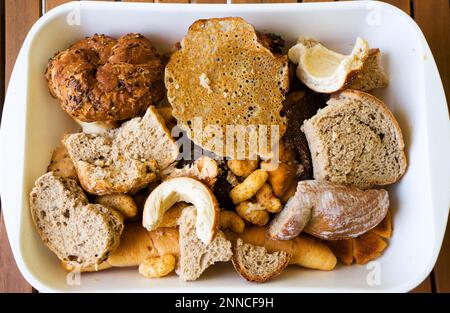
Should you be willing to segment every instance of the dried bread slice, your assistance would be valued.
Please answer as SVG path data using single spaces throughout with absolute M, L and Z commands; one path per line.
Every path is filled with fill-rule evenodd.
M 96 204 L 89 204 L 87 198 L 75 180 L 58 176 L 50 172 L 38 178 L 30 194 L 30 206 L 32 218 L 39 234 L 44 242 L 61 260 L 73 265 L 78 265 L 84 267 L 100 264 L 118 247 L 123 227 L 123 220 L 120 214 L 102 205 Z
M 183 281 L 192 281 L 198 279 L 203 272 L 210 266 L 217 262 L 226 262 L 230 260 L 232 256 L 231 242 L 227 240 L 227 239 L 223 232 L 219 230 L 214 239 L 208 244 L 203 243 L 197 236 L 196 229 L 196 209 L 192 206 L 184 209 L 179 220 L 179 240 L 180 254 L 178 266 L 176 272 Z
M 272 253 L 268 253 L 264 247 L 252 245 L 244 242 L 239 238 L 238 238 L 234 247 L 234 252 L 232 260 L 233 266 L 240 275 L 248 281 L 262 283 L 279 275 L 286 268 L 289 263 L 291 255 L 285 251 L 276 251 Z
M 369 55 L 363 66 L 361 70 L 354 79 L 348 86 L 349 89 L 353 89 L 365 91 L 368 91 L 379 88 L 383 88 L 388 85 L 389 79 L 381 64 L 381 53 L 380 49 L 369 49 Z
M 158 171 L 167 167 L 176 160 L 178 153 L 178 147 L 165 125 L 164 120 L 152 105 L 143 117 L 138 117 L 124 123 L 121 127 L 109 130 L 101 134 L 95 134 L 77 133 L 66 136 L 63 141 L 75 166 L 81 184 L 86 191 L 99 195 L 115 193 L 131 193 L 137 191 L 156 179 Z
M 245 151 L 239 157 L 248 158 L 251 152 L 268 157 L 270 153 L 270 149 L 280 138 L 272 138 L 271 125 L 278 127 L 280 137 L 284 134 L 287 120 L 279 115 L 289 84 L 288 61 L 285 55 L 273 54 L 265 44 L 265 40 L 261 40 L 253 27 L 241 18 L 235 18 L 216 18 L 197 21 L 191 25 L 187 34 L 181 42 L 181 49 L 173 53 L 165 71 L 165 82 L 169 101 L 173 108 L 173 115 L 182 129 L 186 131 L 191 140 L 203 148 L 221 156 L 227 156 L 233 159 L 238 159 L 238 142 L 226 137 L 227 125 L 240 127 L 234 137 L 229 130 L 227 134 L 236 139 L 241 138 Z M 262 137 L 267 139 L 267 145 L 260 144 L 254 151 L 249 151 L 251 136 L 266 130 L 262 127 L 269 127 Z M 201 118 L 201 124 L 197 118 Z M 230 145 L 228 151 L 226 145 Z
M 407 164 L 402 133 L 398 123 L 387 107 L 382 101 L 371 95 L 361 91 L 351 90 L 346 90 L 331 98 L 327 103 L 327 107 L 319 110 L 317 114 L 303 124 L 302 129 L 306 136 L 311 152 L 314 174 L 314 178 L 318 180 L 326 180 L 336 183 L 355 186 L 364 189 L 376 185 L 384 185 L 391 184 L 399 180 L 406 170 Z

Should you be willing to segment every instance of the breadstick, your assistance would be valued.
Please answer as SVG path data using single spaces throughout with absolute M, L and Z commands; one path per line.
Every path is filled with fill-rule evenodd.
M 147 257 L 156 257 L 170 254 L 177 257 L 179 254 L 178 228 L 174 227 L 164 227 L 148 232 L 139 223 L 134 223 L 126 225 L 122 235 L 121 242 L 117 250 L 104 262 L 96 267 L 82 268 L 80 272 L 88 272 L 116 267 L 139 266 Z M 335 267 L 337 260 L 330 248 L 319 240 L 303 234 L 291 240 L 274 240 L 268 237 L 266 227 L 252 226 L 254 227 L 247 227 L 242 234 L 234 235 L 240 237 L 244 242 L 259 246 L 265 247 L 269 253 L 282 250 L 287 252 L 292 255 L 290 264 L 294 264 L 308 268 L 322 270 L 331 270 Z M 75 268 L 63 263 L 63 268 L 69 271 Z
M 294 264 L 308 268 L 322 270 L 332 270 L 336 266 L 337 260 L 335 256 L 328 246 L 315 238 L 302 234 L 291 240 L 272 240 L 267 234 L 266 227 L 258 227 L 248 227 L 239 237 L 243 239 L 244 242 L 259 246 L 263 246 L 267 249 L 269 253 L 282 250 L 292 254 L 290 264 Z

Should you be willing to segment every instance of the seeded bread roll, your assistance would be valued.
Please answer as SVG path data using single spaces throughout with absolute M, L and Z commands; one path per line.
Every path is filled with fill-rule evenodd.
M 77 133 L 66 136 L 63 140 L 76 169 L 82 187 L 90 193 L 100 195 L 116 193 L 132 193 L 143 188 L 151 182 L 157 179 L 158 171 L 165 168 L 175 161 L 178 155 L 178 147 L 165 125 L 163 118 L 159 115 L 155 107 L 151 106 L 142 118 L 138 117 L 126 122 L 120 128 L 109 130 L 102 134 L 93 134 Z
M 397 121 L 384 103 L 375 97 L 362 91 L 346 90 L 327 101 L 328 106 L 322 109 L 312 118 L 304 122 L 302 129 L 306 136 L 311 152 L 315 180 L 326 180 L 336 183 L 355 186 L 359 188 L 365 189 L 375 185 L 386 185 L 394 183 L 405 173 L 407 164 L 402 133 Z
M 30 194 L 30 206 L 32 218 L 39 234 L 44 242 L 62 261 L 83 267 L 91 266 L 99 264 L 106 260 L 119 244 L 120 238 L 123 228 L 123 220 L 119 213 L 98 204 L 90 204 L 82 190 L 73 179 L 56 176 L 52 171 L 38 178 Z
M 51 58 L 46 73 L 50 93 L 59 100 L 63 109 L 74 118 L 83 122 L 107 122 L 123 120 L 135 117 L 143 113 L 150 105 L 154 105 L 164 96 L 163 75 L 164 66 L 158 53 L 149 40 L 140 34 L 129 34 L 117 39 L 102 35 L 95 35 L 82 40 Z
M 268 253 L 264 247 L 252 245 L 244 242 L 239 237 L 234 247 L 234 252 L 232 260 L 233 266 L 240 275 L 248 281 L 262 283 L 279 275 L 286 267 L 289 263 L 291 255 L 285 251 L 276 251 L 272 253 Z

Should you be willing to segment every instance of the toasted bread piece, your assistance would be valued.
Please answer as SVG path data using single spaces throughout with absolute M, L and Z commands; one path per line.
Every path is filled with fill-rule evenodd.
M 388 77 L 381 64 L 381 51 L 378 49 L 369 49 L 369 55 L 364 64 L 361 70 L 354 79 L 348 86 L 348 88 L 360 90 L 364 91 L 368 91 L 379 88 L 383 88 L 387 86 L 389 82 Z
M 110 208 L 116 210 L 122 214 L 126 218 L 132 218 L 136 217 L 138 210 L 137 206 L 134 200 L 130 195 L 124 194 L 113 194 L 109 195 L 105 195 L 96 197 L 95 203 L 101 204 Z
M 102 263 L 118 247 L 123 227 L 123 220 L 119 213 L 100 204 L 89 204 L 87 198 L 75 180 L 57 176 L 52 171 L 38 178 L 30 194 L 30 206 L 32 218 L 38 232 L 44 242 L 61 260 L 73 265 L 84 267 L 94 266 Z
M 372 232 L 383 238 L 387 239 L 391 238 L 392 234 L 392 216 L 390 211 L 388 211 L 385 218 L 381 221 L 381 223 L 377 225 L 373 230 L 372 228 Z
M 233 159 L 253 157 L 255 152 L 261 156 L 270 157 L 270 150 L 280 138 L 271 138 L 271 125 L 278 127 L 280 137 L 284 134 L 287 120 L 279 115 L 289 84 L 288 61 L 286 56 L 273 54 L 260 40 L 255 29 L 241 18 L 215 18 L 206 20 L 199 20 L 190 26 L 188 33 L 181 42 L 181 49 L 173 53 L 165 71 L 165 82 L 169 101 L 173 108 L 173 115 L 182 129 L 186 131 L 190 139 L 203 148 L 221 156 L 227 156 Z M 264 130 L 261 126 L 268 126 L 267 137 L 267 145 L 260 144 L 254 151 L 248 152 L 250 136 Z M 243 155 L 238 156 L 237 143 L 226 138 L 225 134 L 227 126 L 240 126 L 235 137 L 242 138 L 246 148 Z M 197 117 L 201 118 L 202 130 L 196 121 Z M 227 151 L 226 144 L 235 148 Z
M 226 262 L 230 260 L 232 256 L 231 242 L 227 240 L 227 239 L 223 232 L 219 230 L 213 241 L 208 244 L 203 243 L 197 236 L 196 229 L 196 223 L 197 215 L 195 207 L 189 207 L 184 209 L 179 221 L 180 225 L 179 230 L 180 237 L 179 241 L 180 251 L 180 257 L 178 266 L 176 272 L 182 280 L 187 281 L 197 280 L 205 270 L 216 262 Z
M 404 143 L 402 133 L 397 121 L 384 103 L 375 97 L 362 91 L 346 90 L 328 100 L 328 106 L 318 111 L 316 115 L 310 119 L 305 121 L 302 127 L 308 141 L 311 152 L 315 180 L 326 180 L 336 183 L 355 186 L 364 189 L 376 185 L 386 185 L 394 183 L 399 180 L 406 171 L 407 163 L 404 151 Z
M 52 172 L 57 175 L 62 177 L 71 178 L 75 180 L 79 180 L 78 179 L 74 165 L 69 155 L 67 150 L 63 144 L 61 144 L 53 151 L 50 163 L 47 169 L 47 172 Z
M 234 267 L 241 276 L 248 281 L 261 283 L 274 278 L 280 274 L 288 266 L 291 255 L 285 251 L 277 251 L 270 253 L 263 247 L 244 243 L 243 240 L 239 238 L 234 246 L 234 251 L 232 261 Z
M 353 255 L 357 264 L 365 264 L 374 259 L 380 256 L 387 246 L 386 241 L 374 233 L 372 232 L 368 232 L 357 238 L 353 239 Z
M 89 135 L 84 133 L 77 133 L 66 136 L 63 141 L 75 166 L 82 187 L 88 192 L 99 195 L 118 193 L 133 193 L 157 179 L 158 169 L 165 168 L 175 161 L 178 155 L 178 147 L 165 125 L 163 118 L 159 115 L 155 107 L 151 106 L 142 118 L 138 117 L 126 122 L 119 128 L 110 130 L 102 134 Z
M 352 265 L 354 259 L 353 254 L 353 242 L 352 238 L 347 240 L 334 240 L 328 241 L 326 242 L 339 261 L 348 266 Z

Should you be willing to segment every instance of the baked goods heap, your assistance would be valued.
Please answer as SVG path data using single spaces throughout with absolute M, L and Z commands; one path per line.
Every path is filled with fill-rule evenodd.
M 103 35 L 94 35 L 75 44 L 50 60 L 46 75 L 50 93 L 59 99 L 63 109 L 82 124 L 84 131 L 65 135 L 60 146 L 54 151 L 47 173 L 38 178 L 30 194 L 31 215 L 41 238 L 60 260 L 65 269 L 87 272 L 117 267 L 138 267 L 139 274 L 148 278 L 162 277 L 174 272 L 184 281 L 196 280 L 215 262 L 231 262 L 238 274 L 250 282 L 264 282 L 281 274 L 288 265 L 328 271 L 334 269 L 338 261 L 346 265 L 363 264 L 381 255 L 393 233 L 388 191 L 376 187 L 395 183 L 403 176 L 407 166 L 401 129 L 387 105 L 366 91 L 387 86 L 388 78 L 381 65 L 380 49 L 370 49 L 367 41 L 358 38 L 351 54 L 345 55 L 329 49 L 314 39 L 301 37 L 285 56 L 282 52 L 284 41 L 276 35 L 259 33 L 241 18 L 216 18 L 194 22 L 168 61 L 164 77 L 161 58 L 149 40 L 139 34 L 129 34 L 117 40 Z M 227 126 L 243 126 L 240 131 L 246 147 L 238 158 L 237 138 L 228 139 Z M 279 138 L 259 131 L 273 126 L 279 130 Z M 210 127 L 214 132 L 196 129 L 195 119 L 201 119 L 204 129 Z M 255 133 L 261 142 L 251 146 Z M 296 77 L 289 74 L 296 65 Z M 167 99 L 159 103 L 166 91 Z M 233 150 L 224 149 L 230 143 Z

